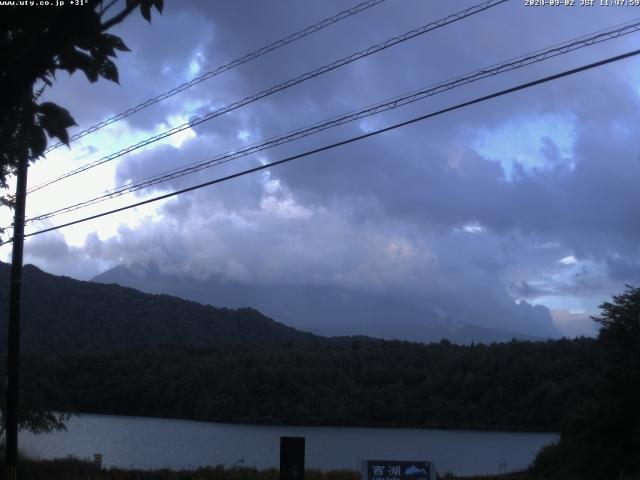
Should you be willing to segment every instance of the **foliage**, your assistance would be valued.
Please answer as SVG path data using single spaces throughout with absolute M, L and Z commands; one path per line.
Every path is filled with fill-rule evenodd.
M 44 433 L 65 429 L 65 423 L 71 415 L 67 412 L 70 408 L 61 392 L 49 381 L 24 372 L 21 379 L 20 391 L 21 407 L 19 412 L 18 423 L 21 429 L 27 430 L 33 433 Z M 5 424 L 3 410 L 0 414 L 2 421 L 0 428 L 0 437 L 4 439 L 4 428 Z M 52 404 L 60 405 L 64 411 L 52 412 L 49 407 Z M 0 393 L 0 405 L 4 405 L 4 389 Z M 0 377 L 5 378 L 4 368 L 0 368 Z M 6 364 L 6 359 L 1 357 L 2 367 Z
M 258 470 L 250 467 L 234 468 L 225 468 L 221 465 L 187 470 L 171 470 L 165 469 L 151 470 L 110 468 L 106 469 L 100 469 L 91 461 L 70 457 L 62 459 L 44 460 L 23 459 L 19 466 L 18 477 L 33 480 L 67 480 L 90 479 L 115 480 L 276 480 L 280 477 L 277 469 Z M 305 479 L 310 480 L 359 480 L 358 472 L 347 470 L 322 471 L 313 469 L 305 470 Z
M 113 284 L 109 285 L 75 280 L 67 277 L 59 277 L 45 273 L 33 266 L 26 265 L 23 272 L 22 349 L 25 353 L 49 353 L 110 351 L 169 344 L 207 346 L 218 343 L 276 345 L 280 344 L 309 345 L 315 342 L 322 342 L 323 338 L 282 325 L 249 308 L 236 310 L 220 309 L 164 295 L 151 295 Z M 9 265 L 0 262 L 0 304 L 8 303 Z M 6 348 L 7 312 L 0 309 L 0 352 Z
M 599 374 L 593 392 L 578 405 L 562 426 L 560 443 L 548 448 L 539 455 L 534 465 L 534 471 L 549 478 L 578 479 L 616 479 L 629 474 L 640 475 L 640 388 L 640 289 L 628 286 L 624 293 L 613 297 L 613 301 L 604 303 L 600 306 L 602 316 L 593 319 L 601 325 L 598 340 L 598 348 L 603 352 L 598 367 Z
M 463 477 L 451 474 L 451 473 L 438 474 L 438 479 L 441 480 L 531 480 L 533 477 L 527 472 L 514 472 L 510 473 L 495 475 L 479 475 L 465 476 Z
M 72 456 L 50 460 L 40 460 L 26 457 L 21 459 L 18 469 L 18 478 L 27 478 L 31 480 L 77 480 L 81 479 L 110 480 L 279 480 L 279 470 L 274 468 L 260 470 L 253 467 L 240 467 L 226 468 L 220 465 L 180 470 L 159 469 L 111 468 L 100 469 L 89 459 L 81 459 Z M 533 480 L 533 476 L 527 472 L 518 472 L 496 475 L 482 475 L 460 476 L 449 473 L 438 473 L 437 478 L 443 480 Z M 305 479 L 310 480 L 360 480 L 360 473 L 353 470 L 327 470 L 305 469 Z M 0 451 L 0 461 L 2 458 L 2 451 Z
M 47 405 L 55 410 L 190 418 L 199 420 L 330 425 L 368 425 L 498 429 L 556 430 L 572 407 L 591 396 L 600 353 L 595 340 L 587 339 L 458 346 L 446 341 L 430 345 L 401 342 L 385 342 L 367 337 L 330 339 L 295 330 L 272 320 L 251 309 L 219 309 L 163 295 L 145 294 L 132 289 L 53 276 L 27 265 L 24 272 L 23 351 L 40 355 L 24 361 L 25 373 L 44 380 L 67 395 L 65 405 L 62 398 L 47 397 Z M 9 265 L 0 263 L 0 304 L 5 301 L 8 288 Z M 2 338 L 6 319 L 0 311 L 0 348 L 6 343 Z
M 71 74 L 77 71 L 83 72 L 91 83 L 103 78 L 118 83 L 118 71 L 113 59 L 118 51 L 128 51 L 122 39 L 106 31 L 123 20 L 138 7 L 144 18 L 150 21 L 152 6 L 162 12 L 163 0 L 127 0 L 123 5 L 115 1 L 89 0 L 84 4 L 69 8 L 50 8 L 46 6 L 27 8 L 17 2 L 15 6 L 3 5 L 2 10 L 0 42 L 0 188 L 7 189 L 7 176 L 17 173 L 18 165 L 34 161 L 42 156 L 47 146 L 47 137 L 69 144 L 68 128 L 76 124 L 68 110 L 54 103 L 39 101 L 45 88 L 52 85 L 57 71 L 63 70 Z M 43 408 L 41 401 L 22 408 L 18 415 L 20 427 L 39 432 L 63 428 L 65 415 L 55 414 Z M 12 207 L 16 198 L 0 196 L 0 205 Z M 121 9 L 113 14 L 107 12 L 117 7 Z M 27 398 L 42 400 L 37 394 Z M 34 392 L 43 392 L 47 389 L 36 388 Z
M 96 82 L 100 77 L 118 83 L 118 70 L 113 60 L 116 56 L 116 51 L 129 51 L 121 38 L 106 31 L 121 22 L 138 7 L 145 20 L 150 21 L 152 6 L 162 12 L 163 0 L 127 0 L 115 14 L 108 13 L 120 2 L 101 0 L 88 0 L 84 5 L 71 8 L 62 8 L 13 6 L 5 5 L 2 9 L 0 39 L 0 188 L 7 188 L 7 177 L 15 173 L 19 162 L 34 161 L 42 156 L 47 146 L 47 136 L 68 144 L 68 128 L 76 124 L 68 110 L 51 102 L 39 102 L 45 88 L 52 85 L 57 71 L 64 70 L 71 74 L 77 71 L 82 71 L 90 82 Z M 0 204 L 12 206 L 15 200 L 10 197 L 0 197 Z
M 28 478 L 32 480 L 67 480 L 90 479 L 115 480 L 277 480 L 280 472 L 275 468 L 260 470 L 250 467 L 226 468 L 221 465 L 184 470 L 152 469 L 122 469 L 118 468 L 100 469 L 90 460 L 84 460 L 72 457 L 51 460 L 37 460 L 26 458 L 21 461 L 19 467 L 19 478 Z M 360 480 L 359 472 L 352 470 L 325 470 L 305 469 L 305 476 L 306 480 Z M 438 479 L 449 480 L 529 480 L 534 478 L 525 472 L 496 475 L 457 476 L 449 473 L 438 475 Z
M 564 416 L 588 395 L 595 368 L 595 342 L 592 338 L 543 342 L 515 341 L 503 344 L 459 346 L 444 342 L 429 345 L 393 341 L 311 346 L 221 346 L 206 348 L 173 347 L 127 351 L 105 354 L 77 354 L 27 358 L 24 364 L 26 369 L 57 384 L 67 395 L 68 404 L 80 412 L 166 417 L 243 423 L 359 426 L 392 426 L 513 430 L 557 430 Z

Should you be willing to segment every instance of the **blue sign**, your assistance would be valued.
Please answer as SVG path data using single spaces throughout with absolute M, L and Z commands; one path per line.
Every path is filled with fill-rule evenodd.
M 435 480 L 433 474 L 433 463 L 426 461 L 401 461 L 379 460 L 366 460 L 366 480 Z

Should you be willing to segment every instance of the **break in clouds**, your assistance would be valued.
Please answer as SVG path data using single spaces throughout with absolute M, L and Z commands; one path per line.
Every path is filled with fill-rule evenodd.
M 597 314 L 597 306 L 628 284 L 640 284 L 639 210 L 640 148 L 634 128 L 640 120 L 638 60 L 630 60 L 452 113 L 312 157 L 168 200 L 134 222 L 122 222 L 107 236 L 85 223 L 81 241 L 69 242 L 64 230 L 32 238 L 26 246 L 26 259 L 52 272 L 87 279 L 115 265 L 156 265 L 161 271 L 201 278 L 211 277 L 249 284 L 320 285 L 383 294 L 437 310 L 450 319 L 542 337 L 594 333 L 589 314 Z M 179 142 L 165 142 L 121 158 L 106 175 L 91 178 L 96 191 L 172 169 L 503 60 L 628 20 L 620 10 L 528 11 L 518 3 L 502 6 L 393 48 L 191 129 Z M 81 77 L 61 78 L 49 98 L 69 108 L 81 125 L 89 125 L 245 53 L 347 7 L 338 2 L 224 2 L 168 2 L 166 12 L 149 27 L 139 19 L 129 19 L 118 32 L 133 51 L 120 59 L 121 87 L 102 82 L 91 86 Z M 130 132 L 148 134 L 220 107 L 370 45 L 470 5 L 466 2 L 389 2 L 203 84 L 120 123 L 116 130 L 125 139 Z M 379 128 L 407 118 L 630 49 L 632 36 L 455 90 L 420 103 L 157 186 L 137 197 L 167 192 Z M 95 149 L 102 156 L 120 148 L 118 134 L 106 137 L 97 134 L 75 145 L 71 155 Z M 540 22 L 549 36 L 540 45 Z M 47 158 L 35 168 L 49 169 Z

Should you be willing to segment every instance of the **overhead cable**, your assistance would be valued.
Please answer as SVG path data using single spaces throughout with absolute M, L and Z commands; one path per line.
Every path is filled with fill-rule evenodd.
M 355 142 L 435 117 L 446 113 L 529 88 L 601 66 L 639 55 L 640 49 L 629 52 L 592 63 L 506 89 L 430 113 L 358 136 L 308 151 L 279 160 L 248 169 L 226 176 L 152 198 L 55 226 L 25 234 L 24 237 L 29 237 L 45 233 L 110 215 L 193 191 L 263 170 Z M 11 238 L 2 244 L 12 242 Z
M 106 192 L 96 197 L 30 218 L 28 222 L 43 220 L 65 213 L 73 211 L 152 186 L 191 174 L 270 148 L 277 146 L 376 114 L 397 108 L 476 81 L 517 69 L 602 42 L 640 31 L 640 21 L 613 28 L 566 42 L 513 59 L 465 74 L 383 102 L 296 130 L 280 136 L 236 150 L 214 156 L 181 168 L 167 171 L 137 182 L 131 182 Z
M 189 121 L 132 145 L 78 168 L 30 189 L 27 193 L 32 193 L 62 180 L 113 160 L 131 152 L 200 124 L 268 96 L 356 61 L 418 36 L 484 11 L 506 2 L 509 0 L 489 0 L 484 2 L 407 32 L 328 64 L 284 82 L 202 116 L 193 118 Z
M 172 89 L 158 95 L 122 112 L 108 118 L 71 136 L 68 141 L 73 141 L 83 137 L 118 121 L 128 117 L 152 105 L 162 101 L 220 74 L 255 59 L 325 28 L 344 19 L 362 12 L 387 0 L 367 0 L 347 10 L 342 11 L 331 17 L 326 18 L 321 21 L 254 51 L 205 73 Z M 46 149 L 45 154 L 65 144 L 60 142 Z

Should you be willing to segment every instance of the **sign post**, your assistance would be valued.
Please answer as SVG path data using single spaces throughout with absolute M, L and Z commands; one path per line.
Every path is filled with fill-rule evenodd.
M 305 456 L 305 437 L 280 437 L 280 480 L 304 480 Z
M 384 460 L 363 460 L 362 465 L 362 472 L 361 476 L 362 480 L 436 480 L 435 469 L 433 462 L 427 461 L 406 461 Z

